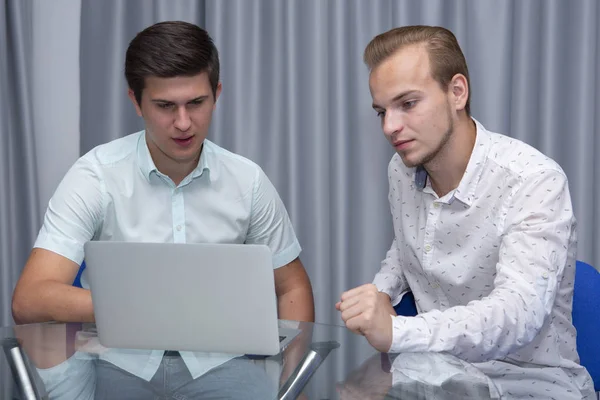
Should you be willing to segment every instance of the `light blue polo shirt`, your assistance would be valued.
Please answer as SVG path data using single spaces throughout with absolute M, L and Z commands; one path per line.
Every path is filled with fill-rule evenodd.
M 80 264 L 84 258 L 84 243 L 91 240 L 145 242 L 208 243 L 242 243 L 267 245 L 272 251 L 274 268 L 284 266 L 298 257 L 301 249 L 286 210 L 273 185 L 258 165 L 243 157 L 230 152 L 205 139 L 198 167 L 177 186 L 165 175 L 158 171 L 150 155 L 145 138 L 145 132 L 141 131 L 97 147 L 78 159 L 64 177 L 49 203 L 44 222 L 34 246 L 52 251 Z M 122 351 L 114 349 L 102 354 L 102 358 L 146 380 L 150 380 L 159 367 L 163 351 Z M 226 354 L 181 352 L 182 357 L 194 378 L 232 358 Z M 82 277 L 82 286 L 88 288 L 85 271 Z

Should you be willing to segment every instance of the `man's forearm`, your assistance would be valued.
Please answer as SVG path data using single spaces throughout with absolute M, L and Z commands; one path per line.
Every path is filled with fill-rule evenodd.
M 314 303 L 312 291 L 310 287 L 299 287 L 281 295 L 278 299 L 278 315 L 279 319 L 314 322 L 315 317 L 314 312 Z
M 16 292 L 13 301 L 13 317 L 18 324 L 33 323 L 50 321 L 71 322 L 94 322 L 94 315 L 91 294 L 89 290 L 79 288 L 59 282 L 46 281 L 37 283 L 34 287 L 23 288 L 18 292 Z
M 382 303 L 384 304 L 387 311 L 390 315 L 396 316 L 397 314 L 393 306 L 392 307 L 390 296 L 386 293 L 382 292 L 378 292 L 378 296 L 385 300 Z

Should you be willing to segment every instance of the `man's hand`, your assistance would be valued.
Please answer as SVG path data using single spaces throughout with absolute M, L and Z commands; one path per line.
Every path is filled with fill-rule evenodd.
M 356 333 L 365 336 L 369 343 L 376 349 L 381 352 L 386 352 L 390 349 L 392 342 L 392 321 L 391 316 L 396 314 L 391 305 L 390 299 L 388 295 L 384 293 L 380 293 L 375 285 L 371 284 L 365 284 L 342 294 L 341 301 L 336 304 L 336 309 L 341 311 L 341 316 L 347 328 Z

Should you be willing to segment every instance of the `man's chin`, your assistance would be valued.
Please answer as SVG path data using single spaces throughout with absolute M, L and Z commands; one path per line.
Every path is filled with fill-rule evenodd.
M 193 149 L 186 149 L 186 151 L 172 151 L 171 158 L 177 162 L 183 164 L 188 163 L 199 160 L 201 152 L 201 148 L 197 148 Z
M 422 164 L 419 160 L 415 160 L 415 159 L 410 157 L 406 157 L 406 155 L 400 152 L 397 152 L 406 168 L 414 168 Z

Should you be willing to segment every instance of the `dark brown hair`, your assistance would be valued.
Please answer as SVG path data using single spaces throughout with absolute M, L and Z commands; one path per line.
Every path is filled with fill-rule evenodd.
M 145 86 L 145 78 L 151 76 L 166 78 L 180 76 L 192 76 L 204 72 L 208 73 L 209 81 L 215 97 L 218 83 L 220 67 L 218 52 L 209 34 L 203 29 L 193 24 L 181 21 L 168 21 L 155 24 L 138 33 L 130 43 L 126 53 L 125 68 L 125 76 L 129 86 L 133 91 L 138 104 L 141 105 L 142 92 Z
M 395 28 L 376 36 L 367 46 L 364 52 L 364 60 L 370 71 L 401 48 L 411 45 L 423 44 L 428 52 L 432 78 L 438 82 L 444 92 L 448 91 L 448 86 L 453 77 L 459 73 L 465 76 L 470 94 L 465 106 L 466 113 L 470 116 L 470 99 L 471 95 L 469 74 L 465 58 L 456 38 L 452 32 L 442 27 L 415 25 Z

